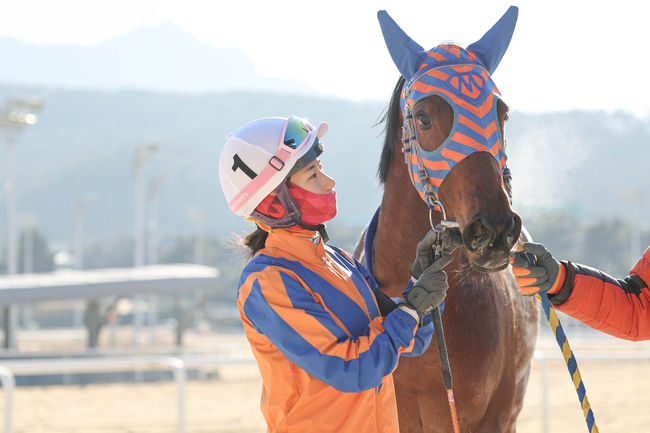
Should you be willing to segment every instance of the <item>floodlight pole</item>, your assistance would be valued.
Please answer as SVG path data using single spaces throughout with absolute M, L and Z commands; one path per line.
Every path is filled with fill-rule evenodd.
M 140 267 L 145 265 L 145 219 L 146 197 L 142 176 L 142 168 L 147 161 L 150 155 L 158 150 L 159 146 L 157 142 L 150 142 L 136 148 L 133 171 L 134 181 L 135 214 L 134 237 L 134 267 Z M 140 309 L 143 302 L 142 296 L 136 296 L 133 302 L 134 306 L 133 319 L 133 329 L 132 347 L 135 348 L 139 345 L 138 339 L 143 323 L 143 315 Z
M 23 235 L 23 273 L 32 273 L 34 270 L 34 234 L 37 224 L 37 218 L 33 215 L 29 214 L 22 217 Z
M 165 175 L 160 175 L 150 180 L 147 188 L 146 199 L 147 233 L 147 263 L 150 265 L 156 265 L 158 262 L 158 229 L 156 199 L 161 184 L 165 179 Z M 156 340 L 156 327 L 158 323 L 158 304 L 156 295 L 148 295 L 148 307 L 147 324 L 151 331 L 150 338 L 150 343 L 155 346 Z
M 151 180 L 147 188 L 146 199 L 147 229 L 147 263 L 150 265 L 154 265 L 158 263 L 158 252 L 157 237 L 158 227 L 156 202 L 157 194 L 161 184 L 165 179 L 165 175 L 161 175 Z
M 15 191 L 14 187 L 15 175 L 15 146 L 14 137 L 7 131 L 6 136 L 8 171 L 8 178 L 5 184 L 7 196 L 7 273 L 9 276 L 17 274 L 17 244 L 16 221 Z M 17 325 L 17 313 L 15 305 L 6 305 L 3 309 L 3 317 L 4 339 L 3 347 L 6 349 L 11 349 L 16 347 L 16 337 L 15 332 Z
M 16 221 L 15 176 L 15 140 L 14 133 L 26 126 L 34 125 L 37 120 L 37 116 L 30 111 L 39 111 L 42 106 L 41 102 L 35 98 L 13 97 L 6 100 L 3 107 L 0 116 L 0 127 L 5 130 L 5 139 L 7 148 L 8 172 L 8 177 L 5 186 L 7 197 L 7 234 L 8 240 L 7 275 L 13 275 L 17 273 L 17 244 Z
M 88 194 L 78 199 L 75 209 L 73 220 L 73 240 L 74 262 L 74 268 L 81 271 L 84 267 L 84 223 L 87 206 L 94 201 L 94 194 Z
M 8 132 L 6 137 L 8 172 L 8 177 L 5 186 L 7 197 L 7 240 L 8 244 L 7 259 L 7 275 L 13 275 L 17 273 L 17 244 L 16 221 L 15 186 L 15 144 L 14 137 Z
M 145 191 L 142 176 L 142 168 L 148 159 L 150 154 L 158 150 L 158 143 L 151 142 L 144 145 L 137 147 L 135 156 L 133 173 L 134 179 L 135 213 L 134 238 L 134 266 L 136 267 L 145 265 L 144 233 L 145 221 L 144 211 L 146 204 Z
M 15 145 L 14 132 L 28 126 L 36 123 L 37 117 L 30 111 L 39 111 L 43 105 L 37 98 L 13 97 L 6 100 L 1 110 L 0 117 L 0 126 L 5 132 L 5 139 L 7 150 L 8 177 L 5 184 L 5 188 L 7 196 L 7 275 L 13 275 L 17 274 L 17 244 L 16 221 L 15 176 Z M 17 320 L 16 307 L 8 304 L 4 309 L 4 349 L 16 348 L 15 332 Z

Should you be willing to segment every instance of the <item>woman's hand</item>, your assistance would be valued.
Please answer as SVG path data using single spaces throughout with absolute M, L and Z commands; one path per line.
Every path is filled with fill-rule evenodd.
M 435 308 L 439 306 L 444 299 L 449 286 L 448 285 L 447 275 L 442 269 L 453 260 L 452 254 L 445 254 L 422 272 L 420 276 L 409 291 L 405 295 L 405 307 L 415 310 L 421 323 L 423 317 Z

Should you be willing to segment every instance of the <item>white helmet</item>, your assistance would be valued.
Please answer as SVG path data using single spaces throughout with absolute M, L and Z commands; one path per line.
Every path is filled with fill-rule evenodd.
M 277 117 L 257 119 L 246 124 L 228 136 L 219 160 L 219 175 L 221 187 L 230 208 L 236 215 L 249 216 L 262 200 L 303 164 L 297 162 L 310 151 L 317 152 L 312 160 L 322 151 L 322 147 L 313 150 L 318 142 L 328 131 L 327 122 L 320 123 L 316 129 L 304 119 L 292 115 L 288 118 Z

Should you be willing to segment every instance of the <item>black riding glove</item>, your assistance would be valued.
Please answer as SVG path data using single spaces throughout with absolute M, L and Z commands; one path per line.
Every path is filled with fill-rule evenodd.
M 437 234 L 431 229 L 417 245 L 416 256 L 410 267 L 410 273 L 416 280 L 422 275 L 423 271 L 433 264 L 434 260 L 434 253 L 433 248 Z M 442 250 L 443 254 L 451 254 L 457 247 L 461 245 L 462 241 L 460 230 L 447 228 L 442 233 Z
M 416 311 L 421 323 L 423 317 L 435 308 L 439 306 L 444 299 L 448 288 L 447 274 L 442 269 L 453 260 L 452 254 L 444 254 L 441 258 L 435 261 L 432 265 L 425 269 L 409 291 L 405 295 L 405 306 Z

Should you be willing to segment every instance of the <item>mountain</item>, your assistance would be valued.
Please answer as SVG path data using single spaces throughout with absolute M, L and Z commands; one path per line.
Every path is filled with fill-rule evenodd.
M 36 125 L 27 128 L 16 138 L 17 194 L 19 213 L 34 213 L 38 218 L 40 227 L 51 240 L 69 239 L 74 209 L 78 200 L 91 192 L 96 200 L 88 206 L 86 228 L 89 236 L 132 232 L 134 183 L 132 169 L 135 148 L 153 140 L 159 143 L 160 149 L 145 166 L 142 177 L 147 181 L 164 174 L 157 201 L 161 232 L 189 233 L 194 229 L 187 214 L 191 208 L 201 208 L 207 215 L 206 228 L 213 233 L 240 230 L 249 225 L 229 212 L 218 183 L 217 168 L 219 153 L 227 134 L 253 118 L 296 113 L 316 121 L 325 120 L 334 125 L 326 139 L 327 155 L 324 159 L 329 172 L 350 185 L 340 189 L 339 198 L 347 223 L 363 224 L 380 199 L 375 173 L 380 151 L 379 128 L 372 128 L 383 108 L 380 103 L 359 103 L 333 99 L 240 92 L 198 95 L 168 94 L 134 91 L 109 92 L 28 88 L 0 87 L 0 101 L 12 94 L 36 94 L 43 99 L 44 105 Z M 6 165 L 1 165 L 0 179 L 4 179 Z M 4 206 L 0 205 L 0 221 L 4 218 Z M 351 164 L 357 164 L 358 169 L 350 170 Z
M 324 139 L 326 149 L 322 159 L 326 171 L 336 179 L 340 212 L 335 221 L 349 225 L 364 225 L 380 202 L 382 191 L 375 176 L 381 150 L 382 128 L 376 125 L 385 105 L 377 102 L 358 102 L 329 98 L 281 95 L 261 92 L 232 92 L 195 95 L 136 91 L 96 91 L 0 86 L 0 101 L 13 94 L 34 94 L 44 100 L 36 125 L 27 128 L 16 136 L 16 189 L 19 214 L 31 213 L 36 216 L 41 230 L 51 240 L 70 240 L 74 210 L 80 198 L 92 192 L 96 199 L 87 207 L 86 230 L 89 237 L 131 234 L 133 225 L 134 182 L 132 172 L 135 148 L 153 140 L 159 144 L 159 151 L 151 156 L 143 171 L 143 179 L 148 183 L 161 175 L 165 177 L 156 199 L 160 234 L 190 234 L 196 228 L 188 213 L 197 208 L 205 213 L 206 231 L 226 237 L 231 230 L 241 233 L 251 226 L 229 212 L 218 183 L 217 167 L 219 154 L 227 134 L 251 119 L 264 116 L 298 114 L 317 122 L 329 121 L 330 131 Z M 561 211 L 583 221 L 605 216 L 614 216 L 645 225 L 650 214 L 650 194 L 647 189 L 650 160 L 650 122 L 619 113 L 577 111 L 545 114 L 512 113 L 506 129 L 508 164 L 513 173 L 514 206 L 525 218 L 539 212 Z M 5 227 L 5 199 L 0 201 L 0 227 Z M 0 181 L 6 179 L 6 166 L 0 165 Z M 0 148 L 0 161 L 6 160 L 6 147 Z
M 264 90 L 285 93 L 311 93 L 309 86 L 280 78 L 263 76 L 257 73 L 250 61 L 243 52 L 234 49 L 220 50 L 202 42 L 169 23 L 141 28 L 92 46 L 62 45 L 36 45 L 0 36 L 0 51 L 4 59 L 0 74 L 0 82 L 19 85 L 110 90 L 125 89 L 139 89 L 164 92 L 202 92 L 232 90 Z

